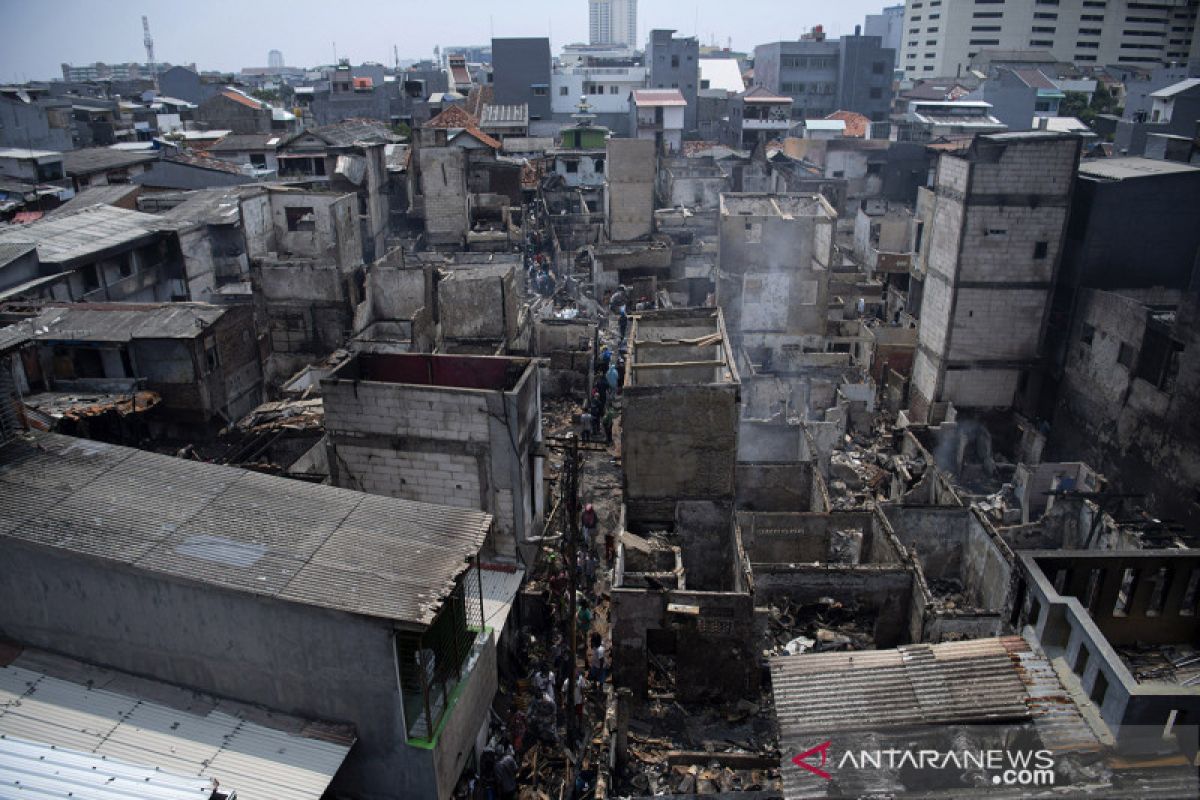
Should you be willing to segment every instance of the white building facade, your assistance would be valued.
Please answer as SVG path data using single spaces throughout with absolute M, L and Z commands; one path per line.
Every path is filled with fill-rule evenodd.
M 1150 67 L 1163 62 L 1187 60 L 1193 48 L 1198 5 L 1190 0 L 1160 0 L 1150 3 L 1127 0 L 1055 0 L 1005 0 L 1001 2 L 970 2 L 966 0 L 908 0 L 905 5 L 899 68 L 908 79 L 961 74 L 980 50 L 1046 50 L 1059 60 L 1083 66 L 1124 65 L 1134 67 Z

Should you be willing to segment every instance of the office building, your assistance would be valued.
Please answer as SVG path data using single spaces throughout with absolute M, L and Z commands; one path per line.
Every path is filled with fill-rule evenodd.
M 909 0 L 905 7 L 900 63 L 906 77 L 960 75 L 982 50 L 1048 50 L 1059 60 L 1083 66 L 1125 65 L 1146 67 L 1195 57 L 1195 32 L 1198 4 L 1189 0 L 1165 0 L 1151 3 L 1120 0 L 1101 2 L 1094 0 L 989 0 L 985 2 L 944 2 L 937 0 Z
M 637 42 L 637 0 L 589 0 L 589 44 L 616 44 L 630 46 L 635 46 Z

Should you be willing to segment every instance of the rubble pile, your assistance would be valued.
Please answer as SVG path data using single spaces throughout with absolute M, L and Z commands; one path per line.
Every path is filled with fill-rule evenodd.
M 648 704 L 642 715 L 629 720 L 628 761 L 625 774 L 615 787 L 621 796 L 703 795 L 730 792 L 779 791 L 782 787 L 779 763 L 778 736 L 770 709 L 770 694 L 766 691 L 756 703 L 745 699 L 722 705 L 685 707 L 676 701 L 657 699 Z
M 1191 687 L 1200 685 L 1200 650 L 1191 645 L 1183 644 L 1163 646 L 1138 643 L 1115 648 L 1123 661 L 1139 682 L 1159 682 Z
M 806 652 L 818 652 L 874 649 L 873 631 L 874 627 L 873 614 L 864 611 L 855 605 L 847 606 L 826 596 L 815 603 L 800 605 L 786 599 L 768 606 L 768 618 L 764 656 L 781 655 L 799 655 Z

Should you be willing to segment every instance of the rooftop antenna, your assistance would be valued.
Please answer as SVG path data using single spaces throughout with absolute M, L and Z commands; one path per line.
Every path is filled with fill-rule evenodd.
M 338 58 L 337 54 L 336 41 L 332 41 L 333 55 L 333 62 L 335 66 L 338 64 Z
M 158 89 L 158 80 L 153 38 L 152 37 L 147 16 L 143 15 L 141 19 L 144 33 L 144 44 L 146 52 L 147 60 L 153 82 L 156 90 Z
M 393 46 L 394 60 L 394 68 L 399 71 L 399 65 L 398 46 L 394 44 Z

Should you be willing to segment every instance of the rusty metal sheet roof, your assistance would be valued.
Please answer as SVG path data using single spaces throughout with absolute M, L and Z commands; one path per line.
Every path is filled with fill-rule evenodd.
M 908 645 L 892 650 L 841 652 L 771 658 L 770 664 L 779 726 L 783 738 L 919 724 L 941 724 L 1028 719 L 1027 691 L 1004 644 L 998 638 L 962 642 Z
M 481 512 L 365 494 L 53 434 L 35 433 L 29 440 L 15 440 L 0 448 L 0 536 L 107 560 L 140 570 L 293 602 L 427 626 L 489 532 L 493 517 Z

